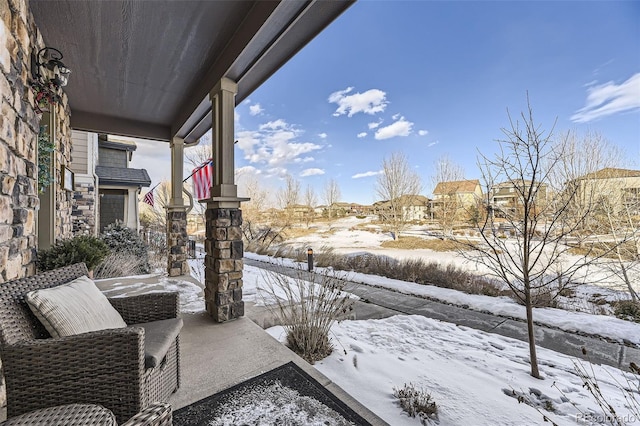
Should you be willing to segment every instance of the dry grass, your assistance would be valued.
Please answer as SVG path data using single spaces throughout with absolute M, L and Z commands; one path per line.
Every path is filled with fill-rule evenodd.
M 137 275 L 143 273 L 143 269 L 145 265 L 144 261 L 126 252 L 112 252 L 105 258 L 103 262 L 96 267 L 94 273 L 94 279 L 101 279 Z
M 381 247 L 385 248 L 402 249 L 427 249 L 440 252 L 467 250 L 471 249 L 467 245 L 453 240 L 429 239 L 425 239 L 417 237 L 400 237 L 396 240 L 390 241 L 386 241 L 381 244 Z
M 333 350 L 329 337 L 330 329 L 333 323 L 352 309 L 353 301 L 343 291 L 346 282 L 332 272 L 308 274 L 299 268 L 296 275 L 292 278 L 280 271 L 269 271 L 264 275 L 265 285 L 260 291 L 271 299 L 277 301 L 275 305 L 267 304 L 278 318 L 286 333 L 287 346 L 307 361 L 312 364 L 330 355 Z
M 591 243 L 584 243 L 580 246 L 574 246 L 569 249 L 569 253 L 580 256 L 589 256 L 593 257 L 600 256 L 612 259 L 617 259 L 615 248 L 612 244 L 605 244 L 597 242 Z M 622 254 L 623 260 L 630 261 L 635 260 L 636 247 L 632 241 L 627 241 L 620 244 L 620 250 Z
M 316 233 L 318 229 L 312 228 L 308 228 L 290 227 L 282 232 L 284 239 L 290 239 L 308 236 Z
M 442 265 L 436 262 L 427 262 L 421 259 L 410 259 L 398 260 L 390 257 L 369 254 L 349 255 L 336 254 L 330 248 L 324 247 L 314 252 L 315 260 L 317 266 L 331 267 L 336 270 L 360 272 L 361 273 L 382 276 L 403 281 L 432 285 L 440 287 L 454 289 L 471 294 L 480 294 L 493 296 L 510 295 L 509 291 L 503 290 L 501 285 L 495 281 L 468 272 L 451 264 Z
M 425 389 L 416 387 L 415 385 L 410 383 L 411 384 L 405 384 L 402 389 L 393 388 L 393 394 L 399 401 L 401 408 L 411 417 L 418 417 L 420 420 L 422 425 L 426 425 L 431 422 L 438 423 L 438 411 L 437 406 L 432 397 Z

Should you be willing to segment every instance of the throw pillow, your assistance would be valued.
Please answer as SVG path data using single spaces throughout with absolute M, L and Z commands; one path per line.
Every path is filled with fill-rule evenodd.
M 121 316 L 112 306 L 93 281 L 85 275 L 66 284 L 51 288 L 32 291 L 26 294 L 26 301 L 34 314 L 40 320 L 52 337 L 63 337 L 87 332 L 113 328 L 121 328 L 127 326 Z

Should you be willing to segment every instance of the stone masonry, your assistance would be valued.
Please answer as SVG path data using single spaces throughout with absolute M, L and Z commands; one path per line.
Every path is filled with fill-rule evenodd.
M 212 208 L 208 206 L 206 213 L 205 268 L 205 306 L 207 311 L 216 322 L 224 322 L 244 316 L 244 304 L 242 300 L 243 254 L 243 245 L 241 228 L 242 220 L 241 210 L 233 208 Z
M 73 193 L 74 203 L 72 209 L 72 217 L 73 235 L 94 235 L 97 233 L 96 214 L 97 203 L 96 202 L 97 194 L 94 182 L 76 182 Z
M 186 212 L 185 208 L 181 207 L 176 208 L 174 207 L 167 210 L 167 232 L 168 256 L 168 270 L 169 276 L 173 276 L 186 275 L 190 273 L 187 258 L 187 245 L 188 235 L 186 230 L 187 224 Z
M 25 0 L 0 0 L 0 283 L 10 280 L 34 274 L 36 257 L 35 252 L 37 241 L 36 219 L 39 206 L 37 183 L 37 138 L 41 117 L 34 112 L 34 95 L 29 86 L 31 52 L 45 46 Z M 71 150 L 69 138 L 70 133 L 67 100 L 64 94 L 62 103 L 56 107 L 58 122 L 56 164 L 68 164 Z M 72 201 L 67 194 L 59 192 L 60 197 L 56 207 L 59 213 L 55 230 L 57 238 L 70 236 L 70 206 Z

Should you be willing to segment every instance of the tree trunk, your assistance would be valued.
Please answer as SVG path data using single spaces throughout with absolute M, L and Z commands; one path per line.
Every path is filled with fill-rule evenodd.
M 536 349 L 533 316 L 531 295 L 530 288 L 525 288 L 525 298 L 528 336 L 530 357 L 531 373 L 532 376 L 538 379 L 541 379 L 538 367 Z

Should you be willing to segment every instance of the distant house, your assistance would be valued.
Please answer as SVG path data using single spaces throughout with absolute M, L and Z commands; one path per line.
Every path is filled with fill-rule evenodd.
M 398 207 L 398 211 L 401 212 L 403 222 L 404 221 L 421 221 L 429 218 L 430 210 L 430 201 L 427 197 L 416 194 L 414 195 L 404 195 L 395 199 L 393 203 L 389 200 L 379 201 L 373 204 L 372 208 L 374 212 L 378 216 L 381 221 L 387 221 L 394 218 L 397 213 L 394 208 L 394 205 Z
M 595 196 L 595 201 L 599 200 L 605 200 L 613 207 L 616 212 L 623 210 L 635 215 L 640 214 L 640 170 L 636 170 L 615 168 L 605 168 L 596 172 L 588 174 L 577 179 L 580 183 L 579 190 L 583 195 L 588 192 L 593 192 Z
M 494 185 L 491 189 L 490 200 L 490 204 L 495 215 L 499 217 L 517 212 L 519 207 L 523 206 L 523 199 L 522 195 L 527 193 L 531 184 L 531 180 L 512 180 Z M 548 194 L 547 185 L 544 183 L 539 183 L 540 187 L 535 200 L 532 200 L 534 204 L 540 204 L 545 202 Z
M 303 219 L 315 216 L 315 212 L 312 207 L 305 205 L 298 204 L 294 204 L 285 208 L 285 211 L 288 217 L 296 219 Z
M 74 130 L 72 134 L 74 150 L 70 168 L 74 173 L 74 203 L 72 209 L 73 234 L 98 234 L 108 225 L 121 220 L 126 226 L 138 230 L 139 224 L 138 197 L 142 187 L 149 187 L 151 183 L 147 170 L 130 168 L 129 164 L 136 147 L 135 143 L 110 136 Z
M 483 200 L 483 192 L 479 180 L 462 180 L 456 181 L 438 182 L 433 191 L 433 198 L 431 201 L 431 208 L 432 218 L 437 219 L 441 219 L 445 216 L 449 216 L 450 220 L 464 220 L 468 215 L 470 210 L 479 206 Z

